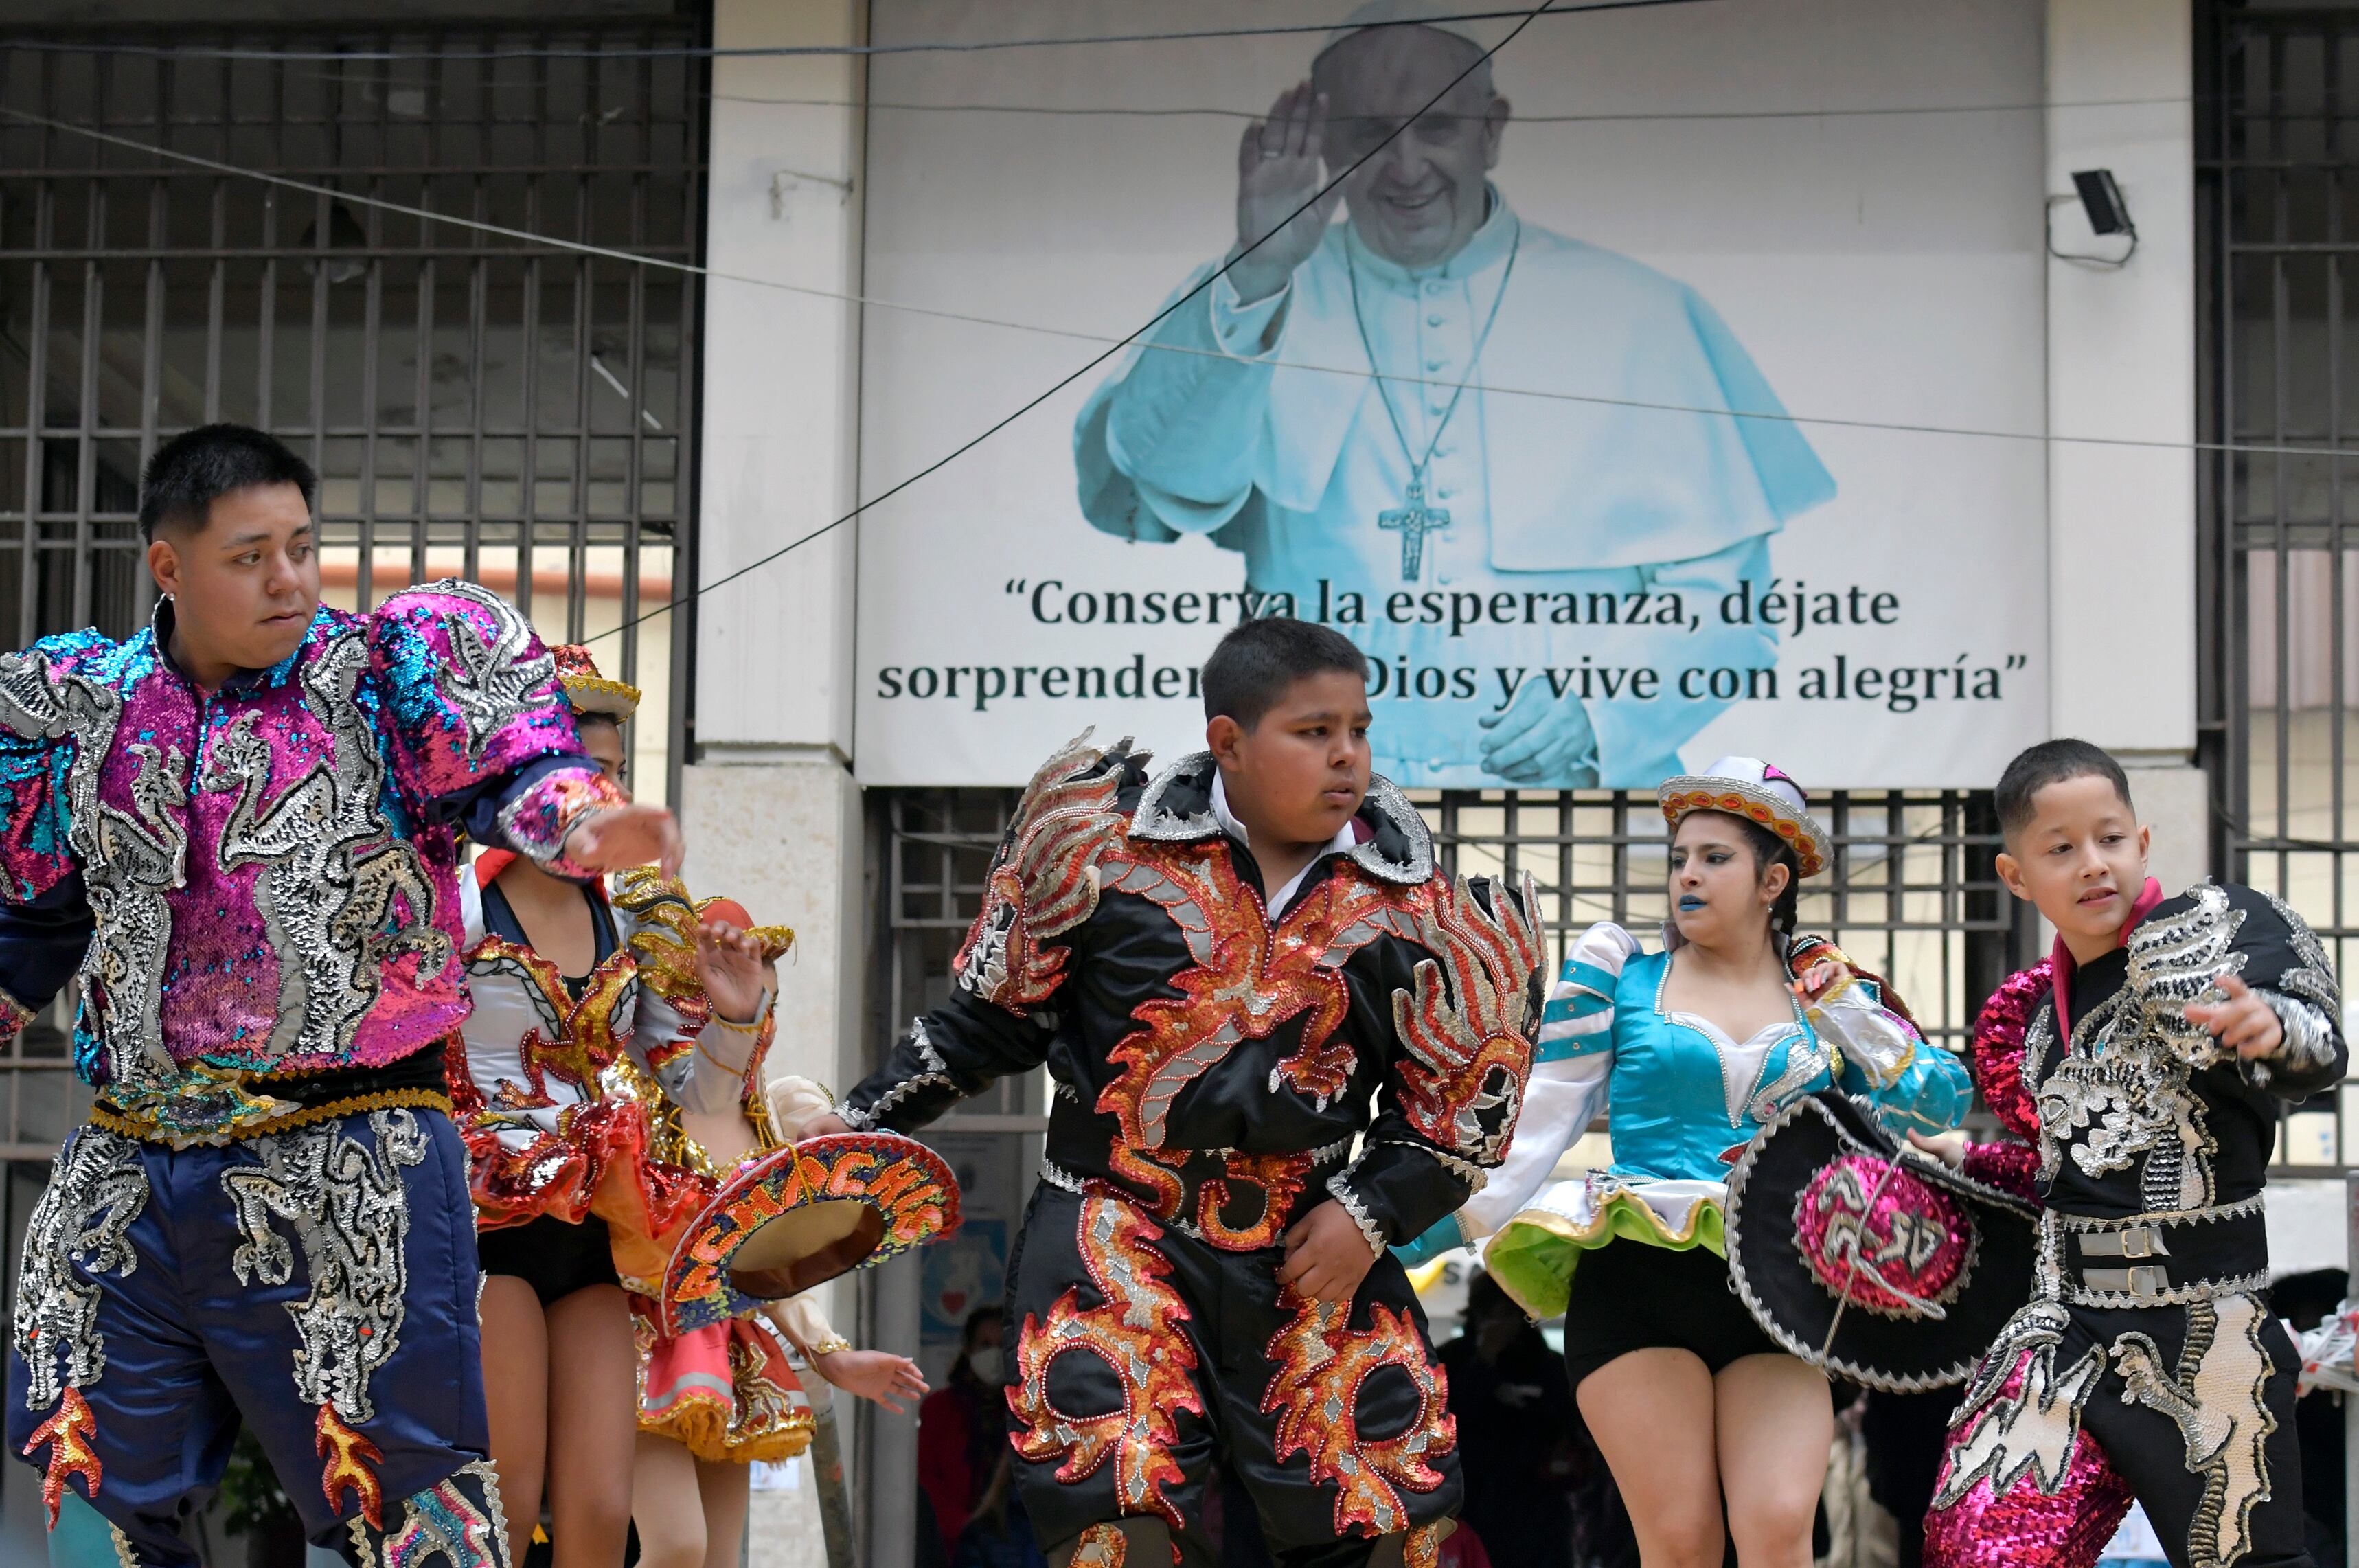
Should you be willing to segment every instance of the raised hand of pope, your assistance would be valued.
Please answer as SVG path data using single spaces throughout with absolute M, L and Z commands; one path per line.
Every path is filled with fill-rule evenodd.
M 2217 1003 L 2190 1003 L 2184 1009 L 2186 1018 L 2235 1050 L 2240 1059 L 2252 1060 L 2275 1055 L 2286 1040 L 2282 1022 L 2268 1003 L 2237 976 L 2224 974 L 2215 984 L 2226 999 Z
M 742 1023 L 759 1018 L 765 994 L 775 985 L 774 967 L 764 963 L 760 942 L 748 933 L 723 920 L 700 926 L 695 958 L 699 978 L 720 1018 Z
M 684 857 L 684 845 L 675 817 L 664 807 L 647 803 L 632 803 L 596 811 L 571 830 L 563 842 L 563 855 L 577 866 L 603 874 L 656 862 L 664 877 L 677 877 Z
M 1242 135 L 1238 152 L 1237 259 L 1227 278 L 1243 302 L 1251 303 L 1277 293 L 1315 251 L 1342 197 L 1340 186 L 1311 201 L 1321 191 L 1327 102 L 1306 80 L 1283 92 L 1274 102 L 1266 119 L 1250 123 Z
M 1582 702 L 1575 696 L 1558 697 L 1545 679 L 1527 679 L 1521 684 L 1507 710 L 1483 713 L 1477 723 L 1485 733 L 1480 739 L 1483 769 L 1511 782 L 1536 787 L 1593 787 L 1598 782 L 1593 765 L 1594 733 Z
M 1332 1199 L 1318 1205 L 1288 1229 L 1284 1237 L 1286 1257 L 1278 1270 L 1279 1279 L 1300 1294 L 1321 1301 L 1349 1304 L 1376 1258 L 1363 1231 L 1341 1203 Z

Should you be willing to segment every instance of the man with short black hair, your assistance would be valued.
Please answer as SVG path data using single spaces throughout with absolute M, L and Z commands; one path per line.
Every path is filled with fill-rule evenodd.
M 436 1560 L 468 1568 L 505 1563 L 505 1527 L 489 1463 L 476 1322 L 473 1214 L 443 1073 L 444 1047 L 468 1012 L 456 877 L 459 832 L 580 880 L 654 858 L 675 869 L 680 844 L 668 811 L 630 804 L 584 756 L 549 655 L 511 604 L 456 580 L 400 592 L 366 617 L 321 607 L 310 467 L 264 431 L 215 424 L 167 441 L 147 466 L 140 515 L 159 600 L 152 626 L 122 644 L 85 629 L 0 659 L 0 1039 L 17 1033 L 81 967 L 74 1065 L 99 1094 L 88 1124 L 69 1137 L 27 1226 L 8 1366 L 8 1441 L 42 1469 L 52 1527 L 78 1487 L 105 1528 L 59 1531 L 53 1561 L 192 1565 L 181 1523 L 218 1480 L 240 1417 L 256 1433 L 312 1539 L 367 1565 Z
M 1425 822 L 1399 789 L 1371 774 L 1364 660 L 1332 629 L 1274 618 L 1231 630 L 1203 668 L 1208 748 L 1149 778 L 1143 754 L 1076 742 L 1044 765 L 1016 808 L 945 1004 L 915 1023 L 890 1061 L 810 1131 L 921 1127 L 994 1080 L 1046 1063 L 1055 1086 L 1042 1171 L 1010 1289 L 1010 1395 L 1020 1493 L 1053 1568 L 1169 1563 L 1174 1544 L 1203 1552 L 1201 1502 L 1214 1458 L 1243 1478 L 1280 1564 L 1429 1563 L 1462 1495 L 1444 1389 L 1402 1264 L 1388 1252 L 1459 1206 L 1502 1160 L 1521 1103 L 1539 1006 L 1539 939 L 1523 902 L 1495 883 L 1442 874 Z

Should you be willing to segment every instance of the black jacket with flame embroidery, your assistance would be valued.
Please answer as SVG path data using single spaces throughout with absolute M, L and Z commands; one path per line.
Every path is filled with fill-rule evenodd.
M 1122 1190 L 1181 1231 L 1233 1251 L 1274 1246 L 1296 1217 L 1332 1195 L 1377 1247 L 1415 1236 L 1464 1202 L 1504 1157 L 1522 1100 L 1541 1002 L 1541 943 L 1523 899 L 1438 873 L 1427 826 L 1397 788 L 1375 779 L 1355 821 L 1356 847 L 1322 857 L 1272 927 L 1253 857 L 1223 832 L 1210 805 L 1214 761 L 1198 753 L 1148 780 L 1145 754 L 1090 747 L 1083 737 L 1050 758 L 1026 790 L 993 867 L 982 910 L 960 953 L 951 999 L 913 1024 L 885 1067 L 856 1087 L 839 1112 L 854 1127 L 919 1127 L 995 1079 L 1046 1063 L 1055 1086 L 1044 1179 L 1071 1187 L 1097 1181 Z

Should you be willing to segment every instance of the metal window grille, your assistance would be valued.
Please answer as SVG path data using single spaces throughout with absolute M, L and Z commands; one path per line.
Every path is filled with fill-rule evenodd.
M 1986 792 L 1838 791 L 1811 798 L 1835 844 L 1829 874 L 1806 885 L 1799 906 L 1802 930 L 1832 935 L 1858 964 L 1888 977 L 1931 1040 L 1955 1050 L 1966 1045 L 1975 1011 L 2000 978 L 2025 962 L 2029 928 L 1991 869 L 2000 837 Z M 1571 941 L 1593 921 L 1614 920 L 1647 932 L 1666 918 L 1667 837 L 1658 804 L 1650 795 L 1600 791 L 1413 791 L 1434 835 L 1443 866 L 1455 874 L 1532 877 L 1549 944 L 1550 974 Z M 951 961 L 978 909 L 989 866 L 1016 795 L 1002 790 L 895 791 L 886 800 L 891 896 L 884 934 L 888 959 L 877 1044 L 885 1049 L 896 1029 L 947 996 Z M 995 1118 L 1038 1103 L 1035 1093 L 988 1108 Z
M 1931 1040 L 1962 1046 L 1981 1002 L 1999 979 L 2025 961 L 2030 929 L 1991 870 L 1998 836 L 1988 794 L 1954 792 L 1835 792 L 1811 800 L 1836 841 L 1831 874 L 1800 900 L 1804 928 L 1834 934 L 1857 964 L 1891 976 Z M 1530 874 L 1548 937 L 1551 976 L 1569 942 L 1592 922 L 1609 918 L 1644 928 L 1666 916 L 1666 835 L 1658 807 L 1650 795 L 1599 791 L 1416 792 L 1445 866 L 1454 873 Z M 1018 798 L 1012 789 L 873 791 L 870 864 L 881 869 L 875 935 L 885 959 L 872 1001 L 871 1051 L 879 1060 L 908 1020 L 947 998 L 954 956 L 979 909 L 993 857 Z M 995 1138 L 1001 1174 L 1031 1184 L 1047 1122 L 1043 1075 L 1035 1072 L 965 1104 L 929 1130 Z M 918 1354 L 920 1283 L 915 1269 L 889 1267 L 861 1277 L 863 1341 Z M 856 1419 L 856 1460 L 863 1475 L 889 1475 L 914 1463 L 864 1410 Z M 893 1541 L 897 1518 L 890 1486 L 870 1504 L 872 1540 Z
M 686 615 L 628 625 L 687 580 L 697 293 L 690 276 L 390 212 L 346 198 L 373 198 L 556 237 L 692 263 L 701 254 L 706 82 L 701 60 L 632 52 L 701 42 L 701 22 L 655 20 L 363 32 L 109 34 L 119 42 L 237 47 L 239 59 L 0 48 L 0 104 L 31 114 L 328 189 L 316 197 L 17 120 L 0 118 L 0 637 L 9 646 L 86 624 L 125 637 L 150 608 L 135 513 L 139 469 L 163 439 L 214 419 L 260 424 L 307 454 L 321 474 L 322 568 L 329 602 L 364 609 L 411 583 L 464 575 L 515 597 L 550 640 L 592 637 L 605 670 L 648 691 L 628 746 L 643 794 L 668 798 L 679 758 L 690 630 Z M 1 1059 L 0 1157 L 45 1157 L 79 1110 L 55 1029 L 36 1029 Z M 277 51 L 397 50 L 398 60 L 289 60 Z
M 2210 441 L 2303 449 L 2317 455 L 2232 452 L 2203 453 L 2199 495 L 2199 690 L 2204 753 L 2216 802 L 2213 858 L 2231 877 L 2278 894 L 2314 925 L 2347 978 L 2359 933 L 2359 793 L 2352 706 L 2359 691 L 2359 338 L 2349 314 L 2359 227 L 2359 8 L 2327 6 L 2277 12 L 2211 4 L 2200 8 L 2197 51 L 2199 425 Z M 2348 1169 L 2359 1163 L 2359 1101 L 2349 1089 L 2287 1113 L 2277 1155 L 2280 1168 Z

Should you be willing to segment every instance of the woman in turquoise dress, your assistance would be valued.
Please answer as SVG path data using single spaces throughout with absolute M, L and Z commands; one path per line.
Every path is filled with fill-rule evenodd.
M 1460 1214 L 1412 1246 L 1422 1256 L 1493 1234 L 1484 1255 L 1490 1275 L 1534 1317 L 1565 1316 L 1565 1353 L 1578 1403 L 1630 1510 L 1645 1568 L 1716 1568 L 1732 1536 L 1743 1568 L 1805 1568 L 1833 1425 L 1826 1377 L 1770 1340 L 1730 1289 L 1723 1234 L 1727 1173 L 1755 1135 L 1798 1096 L 1832 1087 L 1869 1099 L 1896 1131 L 1944 1132 L 1962 1119 L 1973 1094 L 1963 1065 L 1919 1034 L 1830 948 L 1791 982 L 1798 883 L 1822 869 L 1828 841 L 1790 778 L 1756 759 L 1729 757 L 1703 775 L 1672 779 L 1658 792 L 1672 832 L 1665 950 L 1649 953 L 1621 926 L 1599 923 L 1575 942 L 1545 1010 L 1533 1076 L 1506 1162 Z M 1582 1180 L 1549 1182 L 1558 1161 L 1603 1108 L 1614 1160 Z

